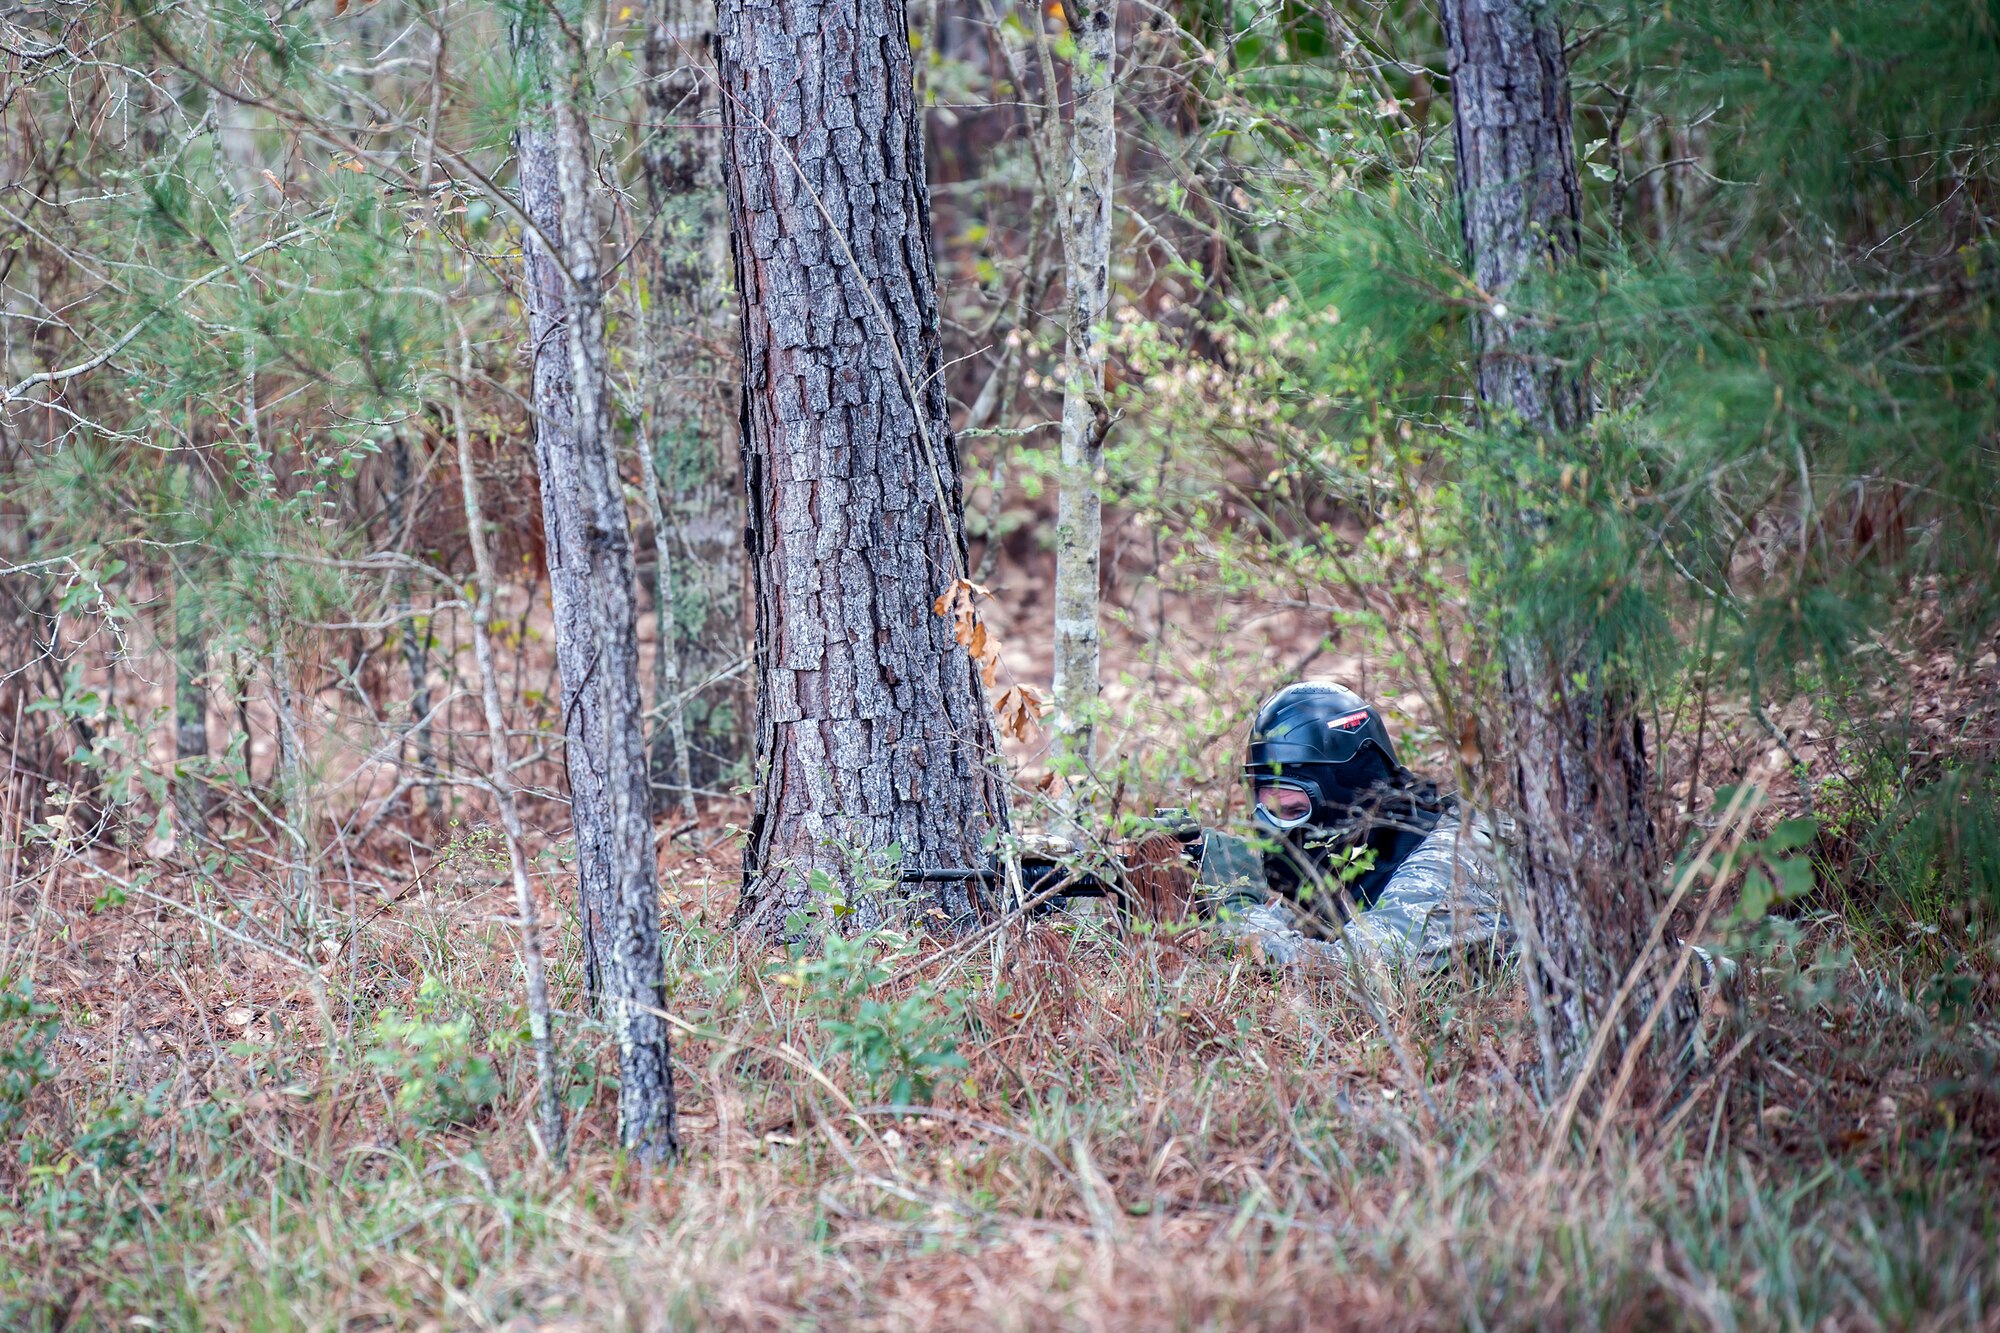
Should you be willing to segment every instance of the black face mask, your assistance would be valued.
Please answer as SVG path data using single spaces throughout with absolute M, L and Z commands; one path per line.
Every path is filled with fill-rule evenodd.
M 1269 832 L 1295 842 L 1304 833 L 1319 841 L 1369 817 L 1372 812 L 1392 802 L 1409 777 L 1373 746 L 1365 746 L 1341 763 L 1305 763 L 1283 768 L 1275 774 L 1257 777 L 1253 782 L 1259 824 Z
M 1396 766 L 1368 746 L 1347 763 L 1336 766 L 1315 766 L 1293 778 L 1278 779 L 1313 791 L 1311 810 L 1302 821 L 1277 833 L 1279 841 L 1266 856 L 1266 874 L 1275 889 L 1299 897 L 1309 887 L 1331 896 L 1343 877 L 1338 872 L 1352 854 L 1365 850 L 1373 854 L 1368 869 L 1348 876 L 1343 896 L 1367 907 L 1404 856 L 1435 826 L 1451 801 L 1432 783 Z M 1336 909 L 1344 916 L 1348 906 L 1343 900 Z
M 1264 702 L 1251 726 L 1243 769 L 1254 794 L 1253 822 L 1267 840 L 1266 871 L 1276 889 L 1301 895 L 1306 887 L 1322 888 L 1340 880 L 1346 853 L 1366 848 L 1373 852 L 1375 868 L 1349 876 L 1354 897 L 1366 902 L 1423 833 L 1437 823 L 1436 787 L 1409 774 L 1398 762 L 1392 737 L 1378 710 L 1352 691 L 1333 683 L 1308 681 L 1285 687 Z

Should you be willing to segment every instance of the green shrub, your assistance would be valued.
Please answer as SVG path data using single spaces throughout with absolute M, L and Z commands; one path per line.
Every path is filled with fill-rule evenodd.
M 941 1075 L 967 1068 L 953 1035 L 964 1026 L 965 994 L 958 988 L 941 989 L 919 978 L 903 998 L 876 998 L 875 991 L 919 955 L 915 940 L 885 928 L 844 936 L 836 931 L 814 932 L 800 919 L 790 933 L 800 941 L 820 935 L 816 952 L 804 944 L 794 944 L 790 959 L 770 978 L 777 984 L 797 991 L 802 1014 L 818 1023 L 821 1062 L 846 1057 L 858 1092 L 869 1098 L 899 1105 L 928 1102 Z
M 442 984 L 426 975 L 417 992 L 418 1013 L 412 1016 L 393 1009 L 382 1009 L 372 1029 L 372 1045 L 366 1056 L 367 1064 L 399 1082 L 393 1103 L 419 1129 L 471 1122 L 494 1099 L 499 1085 L 491 1060 L 473 1050 L 473 1021 L 470 1015 L 444 1016 L 441 1012 L 445 998 Z
M 54 1007 L 34 1001 L 32 982 L 23 976 L 10 985 L 0 986 L 0 1133 L 7 1132 L 35 1088 L 55 1073 L 46 1053 L 58 1029 Z

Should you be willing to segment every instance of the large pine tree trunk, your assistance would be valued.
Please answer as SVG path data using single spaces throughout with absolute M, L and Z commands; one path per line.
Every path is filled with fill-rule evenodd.
M 1579 644 L 1516 637 L 1504 645 L 1504 689 L 1514 740 L 1516 809 L 1522 829 L 1518 879 L 1542 949 L 1534 976 L 1544 992 L 1551 1048 L 1565 1076 L 1641 952 L 1664 901 L 1648 797 L 1649 766 L 1642 722 L 1629 687 Z M 1448 0 L 1445 6 L 1463 232 L 1475 280 L 1489 306 L 1474 319 L 1480 400 L 1490 431 L 1514 431 L 1558 450 L 1587 416 L 1585 381 L 1579 372 L 1537 349 L 1505 299 L 1518 280 L 1575 258 L 1580 224 L 1580 199 L 1563 33 L 1552 0 Z M 1652 959 L 1607 1044 L 1612 1064 L 1659 994 L 1670 960 L 1662 954 Z M 1652 1053 L 1677 1055 L 1694 1018 L 1692 997 L 1684 992 L 1669 999 Z M 1515 498 L 1498 516 L 1516 549 L 1531 547 L 1542 519 Z
M 928 192 L 902 0 L 808 0 L 782 7 L 721 0 L 718 22 L 732 240 L 742 313 L 744 471 L 756 606 L 759 787 L 746 856 L 739 924 L 768 939 L 785 935 L 787 917 L 814 902 L 805 875 L 814 868 L 852 885 L 850 849 L 881 862 L 893 844 L 906 868 L 972 868 L 1006 817 L 987 710 L 974 665 L 932 603 L 966 567 L 958 454 L 947 425 Z M 927 881 L 902 894 L 927 929 L 958 930 L 977 912 L 977 895 L 963 882 Z M 887 918 L 896 904 L 868 901 L 850 923 L 864 926 Z
M 638 666 L 635 572 L 621 478 L 617 467 L 606 355 L 603 299 L 592 196 L 592 148 L 580 111 L 581 55 L 571 55 L 570 86 L 556 100 L 556 158 L 567 274 L 566 287 L 572 393 L 572 433 L 580 490 L 570 501 L 579 507 L 589 588 L 594 669 L 602 679 L 602 732 L 588 738 L 598 747 L 609 814 L 610 893 L 599 952 L 603 981 L 602 1002 L 620 1047 L 620 1139 L 644 1161 L 661 1161 L 677 1153 L 674 1094 L 666 1023 L 659 897 Z

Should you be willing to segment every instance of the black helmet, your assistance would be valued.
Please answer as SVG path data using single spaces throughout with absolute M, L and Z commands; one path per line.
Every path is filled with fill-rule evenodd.
M 1356 810 L 1383 786 L 1401 786 L 1406 779 L 1387 728 L 1378 710 L 1352 691 L 1328 682 L 1305 682 L 1286 687 L 1263 703 L 1250 732 L 1245 774 L 1252 785 L 1256 823 L 1276 835 L 1287 838 L 1306 828 L 1330 830 L 1348 823 Z

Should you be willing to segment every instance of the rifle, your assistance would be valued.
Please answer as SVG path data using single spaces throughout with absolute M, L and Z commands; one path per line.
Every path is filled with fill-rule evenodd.
M 1019 859 L 1022 899 L 1016 910 L 1032 912 L 1039 908 L 1056 910 L 1069 898 L 1109 899 L 1123 916 L 1140 907 L 1157 916 L 1163 904 L 1152 874 L 1162 861 L 1184 861 L 1190 868 L 1199 865 L 1204 833 L 1186 809 L 1156 809 L 1152 829 L 1131 840 L 1096 871 L 1077 865 L 1081 850 L 1063 840 L 1036 837 L 1023 847 Z M 996 892 L 1006 885 L 1005 869 L 997 858 L 979 867 L 906 867 L 898 877 L 905 883 L 969 883 Z M 1163 855 L 1156 840 L 1162 833 L 1173 840 L 1179 856 Z
M 1065 860 L 1024 854 L 1020 861 L 1022 892 L 1030 907 L 1059 898 L 1100 898 L 1121 896 L 1119 868 L 1103 874 L 1086 871 Z M 995 892 L 1005 885 L 1005 868 L 996 861 L 982 866 L 969 868 L 925 867 L 905 868 L 898 878 L 904 883 L 972 883 Z

